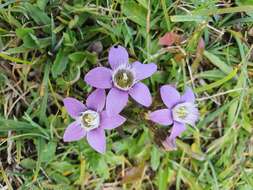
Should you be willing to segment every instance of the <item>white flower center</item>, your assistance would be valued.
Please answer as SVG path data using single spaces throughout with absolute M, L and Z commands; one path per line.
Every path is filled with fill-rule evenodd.
M 83 125 L 82 127 L 87 131 L 89 131 L 93 129 L 98 128 L 100 123 L 100 117 L 99 113 L 91 110 L 86 110 L 88 111 L 83 112 L 81 116 L 80 117 L 81 122 Z
M 129 90 L 133 85 L 135 81 L 134 78 L 134 73 L 131 69 L 124 65 L 122 66 L 120 66 L 114 71 L 113 76 L 113 82 L 115 86 L 119 89 L 124 90 Z
M 175 106 L 172 110 L 173 119 L 178 122 L 183 123 L 189 124 L 193 126 L 194 126 L 196 121 L 197 121 L 199 114 L 195 104 L 190 102 L 186 102 L 184 103 L 180 103 Z

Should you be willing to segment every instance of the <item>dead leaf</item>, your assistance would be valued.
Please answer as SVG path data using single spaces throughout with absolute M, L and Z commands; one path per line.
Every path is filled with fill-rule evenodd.
M 181 36 L 173 32 L 169 32 L 167 33 L 159 39 L 159 45 L 170 46 L 174 44 L 176 44 L 180 43 L 181 39 Z
M 130 183 L 135 182 L 141 179 L 144 171 L 145 169 L 145 163 L 143 162 L 144 163 L 139 163 L 141 164 L 137 166 L 129 169 L 126 171 L 125 175 L 122 180 L 123 183 Z
M 182 61 L 185 57 L 185 55 L 181 53 L 176 53 L 178 54 L 175 54 L 174 58 L 176 62 L 178 62 Z
M 193 73 L 196 71 L 201 61 L 202 61 L 203 55 L 205 48 L 205 43 L 203 39 L 204 38 L 200 38 L 197 48 L 196 52 L 196 56 L 195 60 L 194 60 L 192 65 L 191 68 Z
M 197 54 L 196 52 L 197 56 L 199 55 L 202 55 L 205 48 L 205 43 L 203 39 L 204 38 L 200 38 L 197 48 Z
M 253 27 L 249 30 L 248 34 L 251 36 L 253 36 Z

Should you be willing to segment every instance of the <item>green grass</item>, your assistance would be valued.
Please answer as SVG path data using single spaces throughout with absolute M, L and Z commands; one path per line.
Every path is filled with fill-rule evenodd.
M 183 1 L 161 0 L 72 0 L 32 0 L 28 1 L 0 0 L 0 189 L 57 189 L 61 190 L 82 189 L 106 189 L 213 190 L 253 190 L 253 85 L 253 50 L 253 0 L 236 0 L 234 4 L 216 0 L 187 0 Z M 122 114 L 129 119 L 123 126 L 116 130 L 107 132 L 107 151 L 105 155 L 100 155 L 90 148 L 85 140 L 65 144 L 62 139 L 63 132 L 71 120 L 63 106 L 62 99 L 68 95 L 83 101 L 92 90 L 83 80 L 85 73 L 98 65 L 108 65 L 107 60 L 109 46 L 117 43 L 126 46 L 131 56 L 131 61 L 139 60 L 145 63 L 154 62 L 158 65 L 159 71 L 145 82 L 149 87 L 153 96 L 153 104 L 149 109 L 143 108 L 130 101 L 127 107 Z M 201 116 L 196 128 L 189 127 L 177 141 L 177 151 L 165 151 L 160 142 L 170 129 L 155 125 L 145 119 L 147 113 L 162 106 L 159 96 L 159 87 L 167 83 L 176 84 L 181 92 L 187 84 L 194 89 Z M 158 45 L 159 38 L 169 31 L 179 34 L 183 40 L 167 49 Z M 198 48 L 198 42 L 202 37 L 205 42 L 205 50 Z

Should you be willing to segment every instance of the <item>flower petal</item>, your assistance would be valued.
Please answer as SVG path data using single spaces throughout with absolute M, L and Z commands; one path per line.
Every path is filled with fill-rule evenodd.
M 104 129 L 103 130 L 100 126 L 100 128 L 95 129 L 88 132 L 87 135 L 87 140 L 91 147 L 95 150 L 100 153 L 104 153 L 106 149 L 106 139 Z
M 199 112 L 196 104 L 195 104 L 191 102 L 183 102 L 178 104 L 174 107 L 172 112 L 173 118 L 173 120 L 179 122 L 179 123 L 183 123 L 188 124 L 192 126 L 195 126 L 196 121 L 199 119 Z M 186 109 L 186 113 L 188 113 L 183 117 L 181 117 L 180 114 L 177 113 L 179 108 L 182 108 Z
M 127 50 L 123 47 L 119 45 L 115 45 L 110 48 L 109 53 L 108 60 L 111 66 L 111 67 L 113 70 L 117 68 L 119 65 L 124 64 L 128 64 L 129 55 L 128 54 Z
M 185 124 L 177 122 L 174 122 L 170 136 L 166 137 L 165 141 L 162 142 L 163 145 L 166 150 L 176 150 L 177 146 L 176 148 L 176 138 L 181 135 L 182 132 L 186 130 Z
M 132 98 L 139 103 L 144 106 L 148 107 L 150 106 L 152 102 L 152 98 L 149 90 L 147 86 L 144 84 L 140 82 L 136 84 L 135 84 L 132 89 L 129 90 L 129 93 Z
M 136 80 L 141 80 L 145 79 L 149 77 L 157 71 L 157 65 L 153 63 L 145 64 L 140 63 L 140 62 L 137 61 L 133 63 L 132 66 L 135 72 L 136 78 Z
M 174 105 L 180 101 L 180 95 L 178 91 L 173 87 L 170 85 L 165 85 L 161 87 L 160 90 L 161 97 L 164 103 L 168 108 L 172 108 Z
M 65 143 L 66 142 L 77 141 L 83 138 L 86 134 L 85 130 L 82 128 L 80 123 L 76 121 L 74 122 L 72 122 L 66 129 L 64 133 L 63 139 Z
M 112 71 L 110 69 L 103 67 L 98 67 L 91 70 L 86 74 L 84 79 L 85 81 L 85 82 L 94 87 L 97 88 L 105 89 L 113 87 L 112 86 Z
M 185 124 L 177 122 L 174 122 L 173 126 L 171 131 L 170 138 L 175 138 L 181 135 L 182 132 L 186 130 Z
M 80 116 L 81 112 L 85 111 L 86 108 L 84 104 L 74 98 L 68 97 L 63 100 L 64 106 L 66 109 L 68 113 L 72 118 L 76 118 L 76 117 Z
M 87 107 L 99 112 L 101 112 L 103 109 L 105 105 L 106 96 L 105 91 L 104 89 L 97 89 L 93 91 L 88 97 L 86 101 L 86 103 Z
M 149 119 L 152 121 L 161 125 L 168 126 L 166 125 L 171 125 L 173 123 L 171 111 L 168 109 L 159 109 L 161 110 L 157 110 L 149 114 Z
M 108 114 L 111 115 L 120 113 L 127 104 L 128 100 L 128 93 L 126 91 L 122 91 L 115 88 L 112 88 L 109 92 L 107 96 L 106 105 L 106 109 Z
M 187 87 L 184 93 L 181 97 L 181 101 L 184 102 L 190 102 L 194 103 L 195 101 L 195 97 L 194 93 L 191 88 Z
M 123 124 L 126 120 L 127 119 L 122 116 L 118 114 L 113 115 L 109 115 L 106 111 L 103 111 L 101 114 L 101 122 L 100 124 L 102 128 L 107 129 L 113 129 L 118 127 Z
M 176 144 L 176 139 L 175 138 L 167 137 L 163 142 L 162 140 L 162 145 L 163 145 L 166 151 L 170 151 L 175 150 L 177 149 Z

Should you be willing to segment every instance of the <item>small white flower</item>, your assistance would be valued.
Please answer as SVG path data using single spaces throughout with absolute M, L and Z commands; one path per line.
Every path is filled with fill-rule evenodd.
M 175 106 L 172 110 L 173 119 L 178 122 L 183 123 L 189 124 L 193 126 L 196 124 L 194 123 L 198 120 L 199 116 L 199 113 L 196 104 L 195 104 L 191 102 L 186 102 L 184 103 L 180 103 Z
M 113 73 L 112 78 L 114 84 L 118 89 L 126 91 L 130 89 L 136 82 L 135 78 L 135 74 L 133 70 L 129 64 L 123 64 L 125 65 L 121 65 L 116 69 L 115 69 Z
M 82 112 L 81 116 L 78 119 L 82 125 L 82 128 L 86 129 L 85 130 L 85 131 L 89 131 L 93 129 L 98 128 L 100 124 L 100 116 L 98 112 L 91 110 L 87 110 L 83 112 Z

